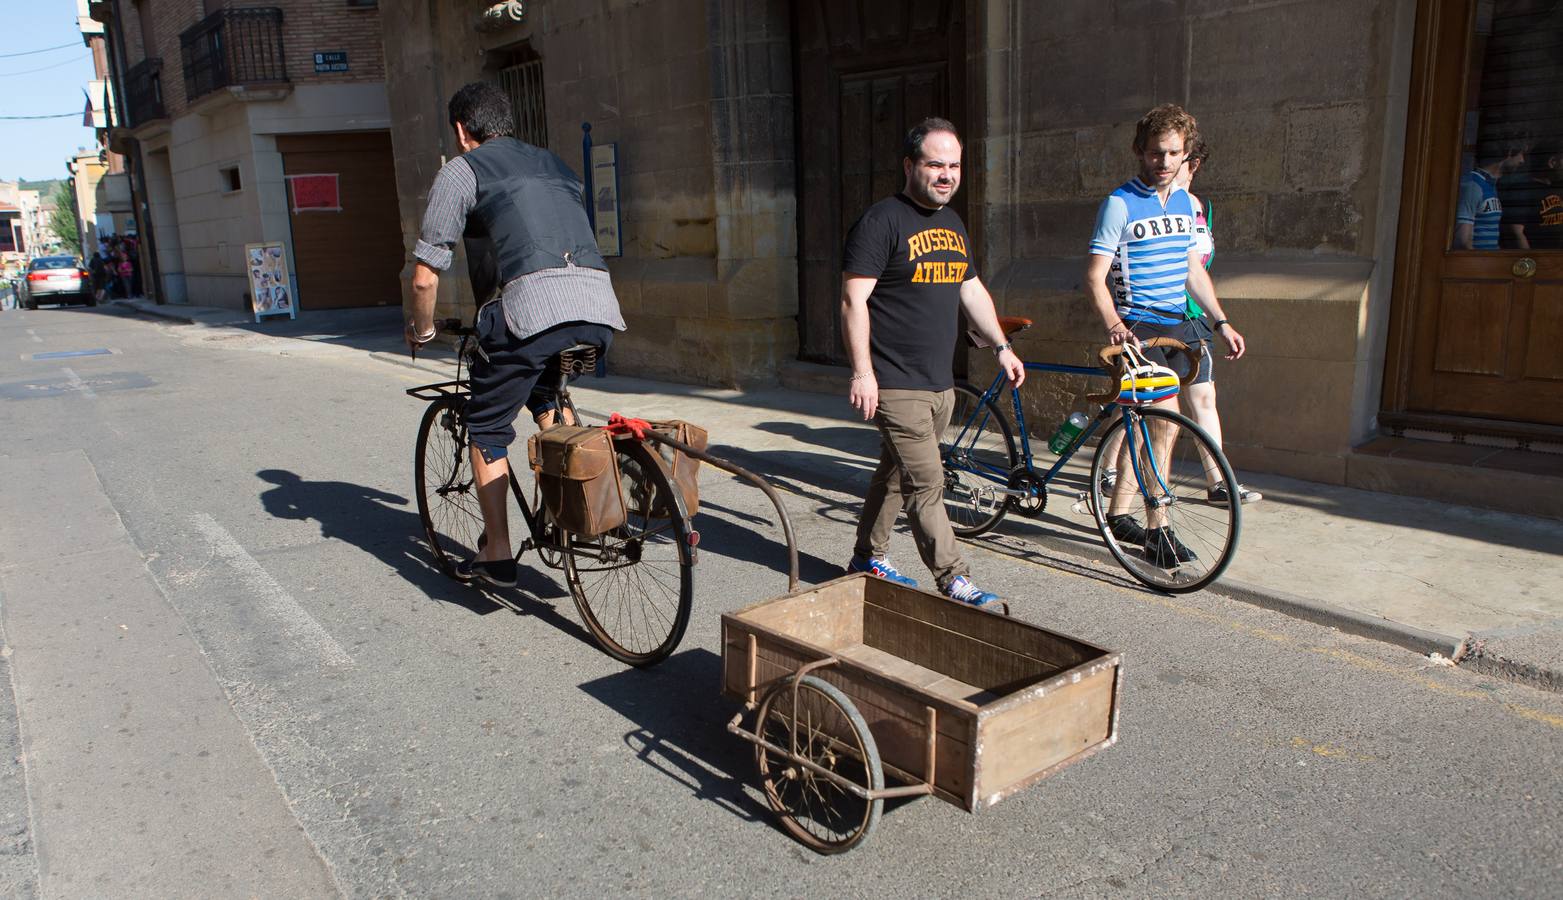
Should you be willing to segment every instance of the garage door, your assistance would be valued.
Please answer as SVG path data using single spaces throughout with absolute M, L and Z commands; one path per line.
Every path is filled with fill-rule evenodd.
M 405 260 L 390 138 L 386 131 L 278 136 L 277 141 L 288 183 L 288 199 L 301 310 L 401 304 L 400 273 Z

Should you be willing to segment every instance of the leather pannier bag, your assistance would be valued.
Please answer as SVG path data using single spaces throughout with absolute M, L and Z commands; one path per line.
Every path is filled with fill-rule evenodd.
M 619 464 L 612 437 L 604 428 L 561 425 L 530 436 L 528 443 L 528 458 L 539 486 L 544 506 L 561 528 L 582 536 L 595 536 L 624 525 L 626 517 Z
M 688 516 L 692 517 L 698 512 L 699 498 L 699 485 L 698 481 L 700 461 L 667 445 L 647 440 L 647 446 L 653 447 L 670 479 L 682 496 Z M 702 451 L 707 449 L 708 434 L 704 428 L 682 420 L 650 421 L 651 428 L 659 433 Z M 665 516 L 669 511 L 658 510 Z

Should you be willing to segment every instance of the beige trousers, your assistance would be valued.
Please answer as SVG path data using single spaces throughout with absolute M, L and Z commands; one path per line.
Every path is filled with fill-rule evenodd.
M 939 439 L 951 419 L 954 390 L 939 392 L 889 389 L 880 391 L 876 421 L 881 433 L 881 458 L 871 480 L 858 527 L 855 549 L 857 558 L 885 557 L 897 515 L 904 509 L 921 559 L 933 574 L 941 591 L 957 576 L 970 574 L 961 556 L 943 504 L 944 475 L 939 453 Z

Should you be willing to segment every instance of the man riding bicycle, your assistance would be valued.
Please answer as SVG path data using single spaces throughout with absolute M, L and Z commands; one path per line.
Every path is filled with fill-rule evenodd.
M 527 404 L 541 425 L 552 424 L 551 391 L 537 389 L 553 357 L 581 343 L 608 348 L 614 332 L 626 329 L 584 205 L 583 184 L 556 154 L 515 139 L 511 104 L 500 87 L 477 81 L 458 90 L 449 102 L 449 121 L 463 154 L 445 163 L 434 180 L 417 244 L 405 340 L 414 349 L 435 338 L 434 312 L 440 274 L 451 266 L 456 239 L 463 239 L 474 296 L 479 306 L 475 324 L 478 346 L 470 370 L 471 396 L 466 409 L 472 464 L 486 532 L 476 556 L 458 565 L 457 577 L 511 587 L 517 581 L 507 522 L 508 449 L 517 436 L 513 424 L 521 406 Z

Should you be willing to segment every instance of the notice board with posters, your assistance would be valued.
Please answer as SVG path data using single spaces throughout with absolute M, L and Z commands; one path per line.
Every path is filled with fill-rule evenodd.
M 249 280 L 255 318 L 258 323 L 263 317 L 286 315 L 291 319 L 296 317 L 297 302 L 293 295 L 284 245 L 280 242 L 245 244 L 245 259 L 247 275 Z
M 615 143 L 592 145 L 590 151 L 593 218 L 599 252 L 605 257 L 617 257 L 622 255 L 621 224 L 619 198 L 617 151 Z

